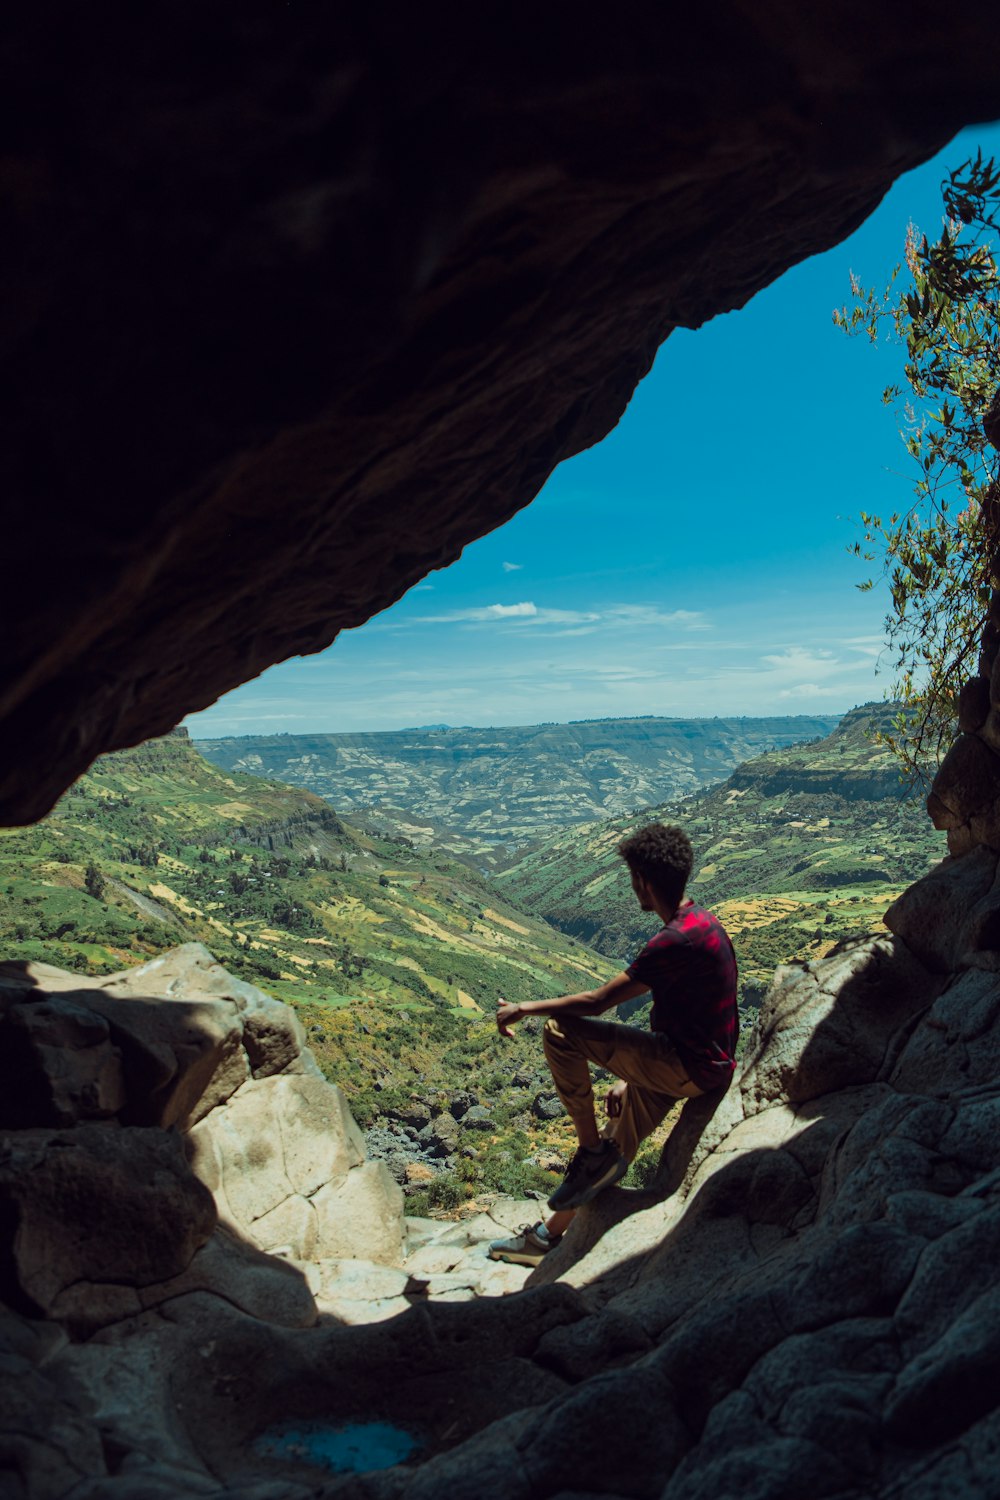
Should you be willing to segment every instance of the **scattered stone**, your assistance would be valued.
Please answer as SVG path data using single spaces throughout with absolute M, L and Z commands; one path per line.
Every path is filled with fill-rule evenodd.
M 387 1112 L 387 1119 L 395 1120 L 418 1131 L 429 1123 L 431 1119 L 431 1111 L 428 1105 L 418 1100 L 412 1100 L 404 1105 Z
M 438 1159 L 450 1156 L 456 1151 L 460 1142 L 459 1126 L 450 1114 L 445 1113 L 432 1120 L 419 1131 L 418 1140 L 430 1156 Z
M 463 1118 L 463 1125 L 467 1128 L 486 1131 L 492 1131 L 496 1129 L 495 1121 L 487 1108 L 481 1105 L 473 1105 L 465 1114 Z
M 537 1119 L 546 1120 L 552 1120 L 562 1117 L 565 1112 L 562 1102 L 558 1095 L 553 1093 L 538 1093 L 532 1103 L 531 1112 Z

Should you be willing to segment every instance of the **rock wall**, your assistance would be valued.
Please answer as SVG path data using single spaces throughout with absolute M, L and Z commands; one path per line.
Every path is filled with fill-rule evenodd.
M 0 645 L 0 822 L 32 821 L 100 752 L 154 736 L 277 660 L 322 648 L 529 502 L 557 462 L 599 440 L 614 424 L 669 331 L 740 305 L 791 264 L 838 241 L 864 218 L 898 174 L 932 153 L 961 125 L 1000 114 L 992 8 L 980 0 L 937 6 L 905 0 L 752 7 L 730 0 L 678 13 L 635 2 L 584 21 L 571 3 L 410 6 L 225 6 L 175 0 L 101 17 L 88 8 L 40 4 L 9 9 L 0 56 L 7 118 L 0 364 L 7 379 L 5 627 Z M 720 370 L 719 389 L 740 390 L 746 372 Z

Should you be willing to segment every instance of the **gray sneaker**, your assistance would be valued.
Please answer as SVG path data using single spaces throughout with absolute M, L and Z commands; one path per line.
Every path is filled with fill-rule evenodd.
M 548 1200 L 548 1206 L 554 1212 L 578 1208 L 591 1201 L 601 1191 L 619 1180 L 628 1171 L 628 1163 L 611 1140 L 605 1140 L 597 1152 L 580 1147 L 570 1162 L 563 1181 Z
M 489 1259 L 530 1266 L 537 1266 L 548 1252 L 561 1242 L 562 1236 L 550 1236 L 542 1220 L 531 1226 L 523 1226 L 512 1238 L 493 1240 L 488 1249 Z

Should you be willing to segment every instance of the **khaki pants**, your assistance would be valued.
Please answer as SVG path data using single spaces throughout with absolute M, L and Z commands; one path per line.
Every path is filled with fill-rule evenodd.
M 589 1062 L 605 1068 L 628 1083 L 621 1114 L 609 1120 L 602 1133 L 614 1141 L 625 1158 L 632 1161 L 640 1143 L 659 1125 L 676 1099 L 700 1096 L 704 1091 L 692 1081 L 666 1033 L 646 1031 L 620 1024 L 573 1016 L 547 1019 L 543 1032 L 544 1051 L 558 1095 L 572 1118 L 586 1117 L 594 1108 Z

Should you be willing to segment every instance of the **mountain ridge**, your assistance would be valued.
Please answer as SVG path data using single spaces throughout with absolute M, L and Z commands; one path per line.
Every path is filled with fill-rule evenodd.
M 721 780 L 744 759 L 776 745 L 788 745 L 829 732 L 837 716 L 794 715 L 765 717 L 668 718 L 651 716 L 488 728 L 468 727 L 339 734 L 248 736 L 192 740 L 199 752 L 222 769 L 272 777 L 317 792 L 346 815 L 360 810 L 399 811 L 411 822 L 425 820 L 454 852 L 477 853 L 487 866 L 495 865 L 497 845 L 519 845 L 553 828 L 663 802 Z

